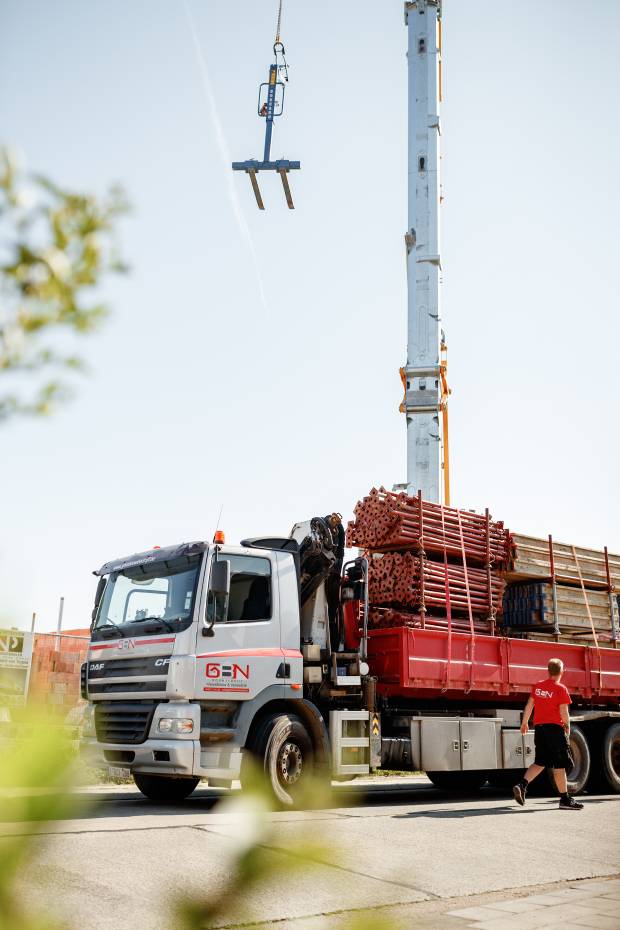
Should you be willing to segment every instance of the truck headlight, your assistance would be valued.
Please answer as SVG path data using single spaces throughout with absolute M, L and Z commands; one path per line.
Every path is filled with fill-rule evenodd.
M 159 720 L 158 725 L 158 732 L 163 733 L 184 733 L 182 734 L 192 733 L 194 728 L 194 721 L 190 718 L 168 718 L 164 717 Z

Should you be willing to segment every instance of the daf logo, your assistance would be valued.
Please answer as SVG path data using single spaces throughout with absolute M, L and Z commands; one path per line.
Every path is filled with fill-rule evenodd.
M 117 648 L 120 650 L 126 650 L 135 648 L 135 641 L 132 639 L 124 639 L 126 640 L 121 640 L 118 644 Z
M 168 665 L 170 660 L 169 658 L 160 658 L 156 660 L 154 664 L 156 667 L 160 667 Z
M 93 663 L 95 664 L 90 664 L 89 669 L 89 671 L 96 671 L 100 670 L 104 668 L 104 663 Z

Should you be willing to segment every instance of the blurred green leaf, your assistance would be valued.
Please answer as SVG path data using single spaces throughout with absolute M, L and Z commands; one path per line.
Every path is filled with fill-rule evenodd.
M 102 198 L 68 190 L 41 175 L 24 176 L 8 149 L 0 147 L 0 372 L 5 384 L 0 391 L 0 421 L 19 414 L 46 415 L 73 395 L 62 380 L 43 381 L 45 367 L 74 372 L 82 368 L 74 353 L 58 353 L 52 346 L 59 336 L 88 334 L 96 330 L 109 313 L 109 306 L 100 299 L 100 286 L 109 275 L 126 273 L 128 268 L 119 251 L 116 232 L 117 220 L 130 209 L 122 188 L 114 184 Z M 11 390 L 6 384 L 11 375 L 30 371 L 29 382 Z
M 19 736 L 3 746 L 2 765 L 0 769 L 0 822 L 12 825 L 12 831 L 6 831 L 0 846 L 0 930 L 62 930 L 63 925 L 46 916 L 42 907 L 40 915 L 23 909 L 22 898 L 17 889 L 17 878 L 27 868 L 32 852 L 32 839 L 28 832 L 28 823 L 60 820 L 77 812 L 81 802 L 70 792 L 74 781 L 74 753 L 70 749 L 68 738 L 61 727 L 52 725 L 39 707 L 29 707 L 19 714 Z
M 262 921 L 251 909 L 257 889 L 277 883 L 280 888 L 297 874 L 303 874 L 316 865 L 332 866 L 338 862 L 338 851 L 328 842 L 317 843 L 306 838 L 302 821 L 292 846 L 276 844 L 274 835 L 277 824 L 270 815 L 278 806 L 264 772 L 257 763 L 244 760 L 243 793 L 233 795 L 218 805 L 218 814 L 228 814 L 235 829 L 230 838 L 234 852 L 228 881 L 219 891 L 181 899 L 176 906 L 175 930 L 203 930 L 224 925 L 232 928 Z M 303 809 L 330 807 L 332 799 L 330 779 L 315 776 L 303 781 L 305 786 L 296 797 L 296 808 Z M 384 915 L 374 910 L 356 913 L 344 926 L 348 930 L 391 930 L 392 924 Z
M 13 825 L 5 830 L 0 849 L 0 930 L 76 930 L 55 921 L 43 912 L 35 913 L 24 907 L 19 885 L 28 871 L 33 853 L 33 844 L 28 825 L 91 814 L 92 800 L 72 790 L 83 773 L 70 742 L 75 736 L 75 728 L 54 727 L 35 705 L 19 712 L 19 737 L 3 749 L 3 761 L 0 770 L 0 822 Z M 230 846 L 229 872 L 225 881 L 201 895 L 175 894 L 170 903 L 169 927 L 175 930 L 205 930 L 212 927 L 240 927 L 261 919 L 252 908 L 258 892 L 276 886 L 281 889 L 289 884 L 293 894 L 295 876 L 317 866 L 338 864 L 338 850 L 327 841 L 315 842 L 308 839 L 306 826 L 302 821 L 291 843 L 284 845 L 276 835 L 277 821 L 271 815 L 277 808 L 270 786 L 261 767 L 250 761 L 244 767 L 244 791 L 230 794 L 217 806 L 217 813 L 226 816 Z M 339 925 L 345 930 L 393 930 L 393 924 L 381 908 L 357 911 L 349 918 L 340 914 Z M 304 797 L 329 804 L 329 791 L 325 779 L 313 778 L 308 781 Z

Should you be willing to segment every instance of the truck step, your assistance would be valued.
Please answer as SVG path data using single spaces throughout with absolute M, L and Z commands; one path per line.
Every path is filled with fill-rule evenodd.
M 345 710 L 341 711 L 330 711 L 329 718 L 329 724 L 333 771 L 337 775 L 348 775 L 369 774 L 370 768 L 370 749 L 369 712 L 365 710 Z

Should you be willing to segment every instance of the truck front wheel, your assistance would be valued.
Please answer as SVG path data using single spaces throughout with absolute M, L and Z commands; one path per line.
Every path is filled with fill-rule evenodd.
M 152 801 L 174 803 L 184 800 L 192 793 L 200 781 L 199 777 L 173 777 L 157 775 L 134 773 L 133 778 L 136 785 L 141 792 Z
M 314 769 L 312 741 L 301 719 L 295 715 L 282 714 L 267 719 L 259 726 L 249 747 L 251 753 L 258 761 L 265 774 L 271 789 L 278 803 L 287 806 L 293 806 L 299 798 L 301 791 L 312 775 Z

